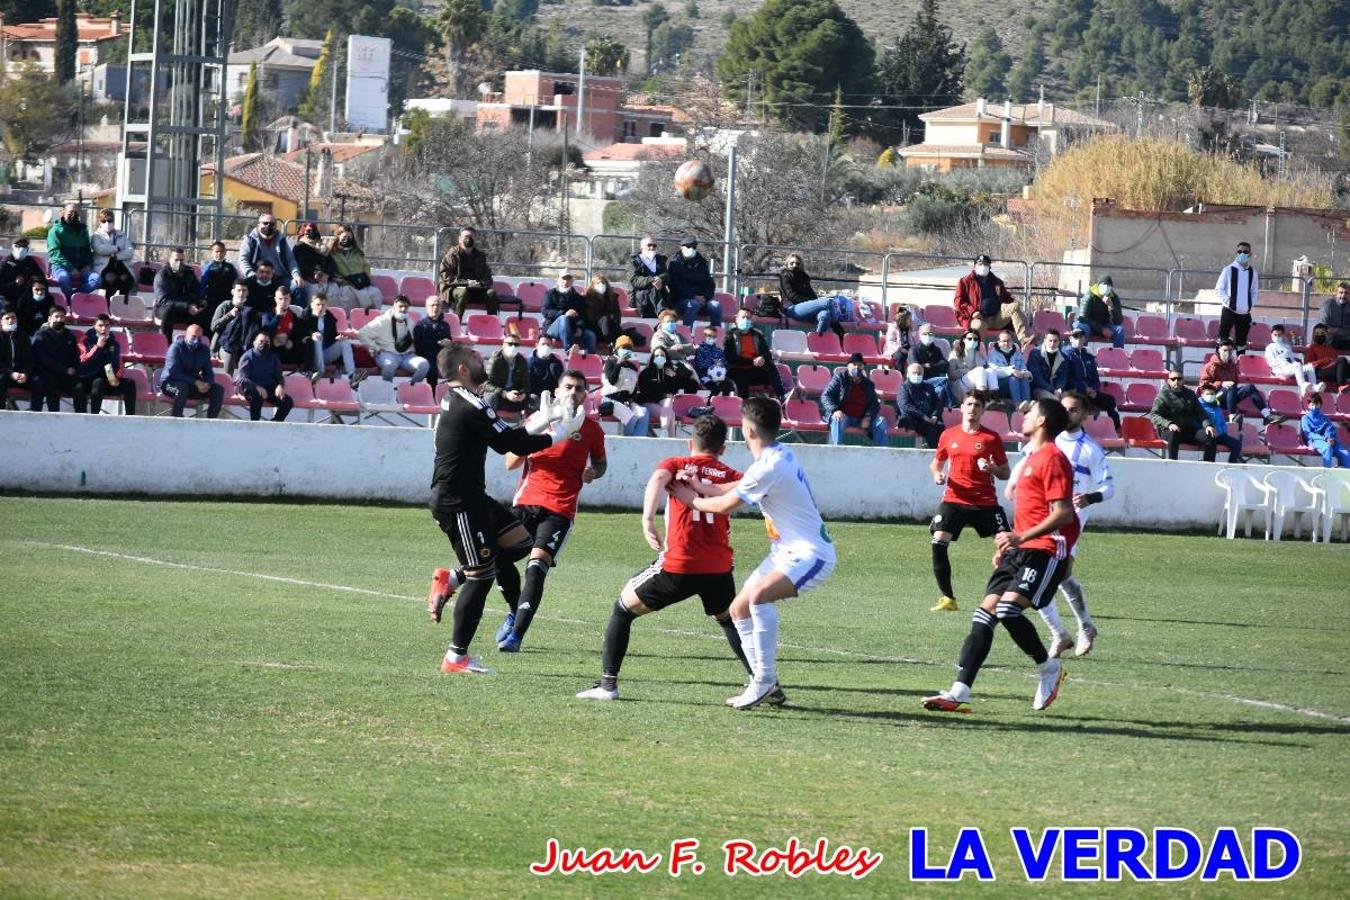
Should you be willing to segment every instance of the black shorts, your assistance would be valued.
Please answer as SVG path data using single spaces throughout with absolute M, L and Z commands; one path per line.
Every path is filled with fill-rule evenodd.
M 441 529 L 449 538 L 458 560 L 467 568 L 479 568 L 495 563 L 499 546 L 499 537 L 520 524 L 515 515 L 503 505 L 490 497 L 483 496 L 454 506 L 434 507 L 432 513 Z
M 1041 609 L 1051 602 L 1060 583 L 1068 575 L 1072 557 L 1058 558 L 1052 553 L 1040 550 L 1015 549 L 1004 555 L 999 565 L 988 582 L 986 596 L 996 594 L 1001 595 L 1010 591 L 1026 597 L 1034 609 Z
M 553 565 L 556 566 L 571 530 L 574 521 L 558 513 L 540 506 L 514 506 L 513 512 L 533 537 L 533 547 L 548 551 L 552 557 Z
M 729 608 L 736 592 L 733 572 L 710 574 L 683 574 L 667 572 L 657 562 L 637 573 L 628 583 L 643 605 L 654 611 L 663 609 L 697 594 L 701 599 L 705 614 L 712 616 L 724 614 Z
M 1010 530 L 1010 525 L 1001 506 L 979 507 L 945 501 L 940 504 L 937 514 L 933 518 L 930 525 L 930 533 L 944 532 L 951 533 L 953 542 L 957 541 L 966 525 L 974 528 L 981 537 L 988 538 L 997 533 Z

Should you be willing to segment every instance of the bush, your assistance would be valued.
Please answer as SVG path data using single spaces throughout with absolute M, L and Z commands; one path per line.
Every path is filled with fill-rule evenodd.
M 602 216 L 602 229 L 604 234 L 612 234 L 623 235 L 635 233 L 638 229 L 636 219 L 624 207 L 621 202 L 610 202 L 605 206 Z
M 24 231 L 23 236 L 32 239 L 41 239 L 45 240 L 48 232 L 48 226 L 44 225 L 30 227 L 30 228 Z

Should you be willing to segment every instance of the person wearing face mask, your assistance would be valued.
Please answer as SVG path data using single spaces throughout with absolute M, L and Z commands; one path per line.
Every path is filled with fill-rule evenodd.
M 1204 423 L 1213 430 L 1212 440 L 1214 445 L 1226 447 L 1229 451 L 1228 464 L 1241 464 L 1242 441 L 1240 436 L 1229 433 L 1229 429 L 1226 411 L 1220 402 L 1216 386 L 1212 384 L 1201 384 L 1198 396 L 1199 406 L 1204 416 Z
M 989 369 L 986 354 L 982 347 L 978 332 L 968 329 L 953 345 L 948 357 L 948 379 L 958 403 L 970 392 L 974 392 L 983 400 L 987 400 L 987 395 L 997 393 L 998 379 Z
M 19 328 L 17 312 L 5 309 L 0 315 L 0 407 L 13 408 L 13 403 L 7 395 L 10 388 L 29 391 L 31 411 L 40 411 L 43 397 L 41 381 L 36 373 L 31 340 Z
M 356 369 L 351 341 L 339 334 L 336 317 L 327 309 L 327 297 L 323 294 L 316 294 L 310 298 L 309 308 L 296 316 L 292 331 L 299 351 L 299 360 L 302 371 L 311 371 L 311 383 L 316 384 L 325 373 L 327 365 L 340 361 L 344 372 L 354 388 L 365 378 L 365 371 Z M 419 350 L 417 355 L 429 358 Z
M 531 403 L 536 404 L 544 391 L 555 391 L 559 385 L 564 369 L 563 363 L 556 352 L 551 339 L 545 336 L 541 336 L 528 360 L 529 390 Z
M 273 308 L 276 289 L 280 281 L 275 276 L 272 264 L 264 260 L 259 262 L 254 272 L 244 280 L 248 288 L 248 305 L 260 316 Z
M 72 297 L 75 292 L 92 293 L 99 288 L 99 275 L 94 269 L 94 260 L 91 239 L 88 228 L 83 222 L 79 202 L 66 203 L 62 216 L 50 225 L 47 235 L 47 257 L 52 276 L 59 284 L 66 298 Z
M 240 244 L 238 255 L 240 268 L 245 278 L 253 277 L 262 261 L 269 262 L 275 277 L 284 278 L 289 275 L 293 289 L 303 287 L 304 280 L 289 243 L 281 232 L 273 215 L 264 212 L 259 218 L 257 226 L 246 234 Z M 267 308 L 270 302 L 259 308 L 260 312 Z
M 714 299 L 715 285 L 707 258 L 699 252 L 697 239 L 691 236 L 682 241 L 680 255 L 669 262 L 668 272 L 671 304 L 680 313 L 687 328 L 693 328 L 696 317 L 705 315 L 714 327 L 722 325 L 723 313 L 720 302 Z
M 475 229 L 466 226 L 460 232 L 457 244 L 446 252 L 439 264 L 438 275 L 438 291 L 445 305 L 452 308 L 462 322 L 468 305 L 483 306 L 490 315 L 498 315 L 499 301 L 493 290 L 493 275 L 484 253 L 477 245 Z
M 999 396 L 1007 398 L 1019 409 L 1024 412 L 1030 406 L 1031 396 L 1031 376 L 1026 367 L 1025 359 L 1015 340 L 1015 335 L 1011 329 L 1005 329 L 999 333 L 997 342 L 988 349 L 988 368 L 997 378 Z
M 210 247 L 210 257 L 203 267 L 200 281 L 200 293 L 207 316 L 219 308 L 220 304 L 229 300 L 235 282 L 240 280 L 238 269 L 234 264 L 226 260 L 227 248 L 223 242 L 215 241 Z M 206 333 L 210 334 L 209 321 L 202 323 Z
M 1304 356 L 1306 363 L 1313 366 L 1316 380 L 1325 384 L 1328 390 L 1338 386 L 1343 392 L 1350 383 L 1350 360 L 1340 354 L 1330 341 L 1328 327 L 1320 323 L 1313 327 L 1311 342 L 1305 349 Z
M 791 320 L 814 324 L 816 333 L 821 335 L 832 329 L 842 340 L 845 333 L 836 316 L 833 298 L 820 298 L 814 289 L 801 257 L 796 254 L 790 254 L 780 272 L 780 294 L 783 315 Z
M 34 280 L 27 288 L 16 307 L 20 330 L 30 338 L 47 322 L 51 310 L 55 303 L 45 279 Z
M 160 329 L 167 341 L 171 340 L 175 327 L 191 323 L 206 325 L 210 314 L 202 301 L 200 283 L 193 269 L 185 263 L 183 248 L 175 248 L 170 251 L 168 263 L 157 272 L 154 280 L 155 312 L 160 321 Z
M 578 350 L 589 353 L 596 351 L 597 336 L 587 323 L 585 298 L 573 288 L 573 274 L 565 271 L 559 274 L 556 285 L 545 294 L 541 309 L 545 334 L 559 342 L 559 346 L 569 351 Z
M 348 311 L 357 308 L 372 310 L 383 305 L 383 298 L 378 287 L 372 285 L 370 266 L 351 227 L 339 224 L 335 229 L 333 241 L 329 247 L 333 276 L 328 292 L 329 300 Z
M 0 261 L 0 310 L 6 307 L 16 310 L 24 298 L 29 294 L 31 282 L 39 281 L 46 285 L 46 276 L 36 259 L 30 255 L 28 238 L 19 237 L 13 241 L 9 255 Z
M 650 235 L 645 235 L 640 242 L 640 250 L 630 258 L 629 286 L 631 303 L 642 318 L 655 318 L 661 309 L 672 307 L 669 290 L 668 257 L 656 252 L 656 240 Z
M 1011 325 L 1015 331 L 1019 343 L 1025 344 L 1032 338 L 1026 321 L 1016 301 L 1000 278 L 992 273 L 990 256 L 981 254 L 975 258 L 971 271 L 957 282 L 953 304 L 957 320 L 962 328 L 973 329 L 982 334 L 987 330 L 998 330 Z
M 241 280 L 233 287 L 231 299 L 221 304 L 214 313 L 211 321 L 212 349 L 218 353 L 227 374 L 232 374 L 238 360 L 251 345 L 254 337 L 261 328 L 261 315 L 247 303 L 248 285 Z
M 1246 351 L 1249 331 L 1252 323 L 1252 311 L 1259 298 L 1259 275 L 1251 263 L 1251 245 L 1245 241 L 1237 243 L 1234 261 L 1221 270 L 1214 289 L 1222 305 L 1218 338 L 1222 340 L 1234 333 L 1237 351 L 1239 355 Z
M 208 400 L 208 418 L 218 418 L 224 397 L 223 387 L 216 383 L 211 360 L 211 352 L 202 338 L 201 325 L 193 324 L 188 326 L 184 334 L 170 345 L 161 381 L 161 391 L 172 400 L 172 416 L 182 418 L 188 400 Z
M 678 423 L 674 416 L 671 398 L 680 393 L 697 393 L 700 387 L 690 368 L 686 365 L 674 362 L 662 350 L 654 349 L 651 355 L 649 365 L 643 369 L 639 375 L 636 393 L 638 402 L 646 405 L 650 418 L 659 419 L 667 436 L 674 436 Z
M 734 321 L 734 328 L 728 331 L 722 348 L 728 364 L 729 375 L 736 386 L 738 396 L 747 400 L 752 388 L 768 389 L 781 401 L 786 391 L 773 360 L 769 343 L 762 331 L 754 327 L 749 310 L 740 310 Z
M 65 326 L 66 310 L 58 305 L 52 307 L 46 324 L 33 337 L 33 352 L 35 367 L 44 387 L 44 398 L 49 412 L 59 412 L 61 396 L 65 394 L 71 396 L 75 413 L 85 413 L 87 408 L 87 397 L 83 386 L 78 377 L 78 370 L 80 353 L 77 337 Z
M 121 399 L 125 415 L 134 415 L 136 410 L 136 385 L 124 377 L 118 339 L 112 334 L 110 316 L 100 313 L 95 319 L 93 327 L 85 333 L 80 348 L 77 376 L 84 392 L 89 398 L 91 412 L 96 415 L 100 413 L 104 396 L 111 396 Z
M 250 349 L 243 354 L 234 376 L 235 391 L 249 403 L 250 421 L 260 421 L 263 403 L 276 406 L 272 422 L 283 422 L 293 407 L 294 401 L 284 390 L 281 362 L 271 347 L 271 340 L 266 332 L 260 331 L 254 338 Z
M 1079 326 L 1069 332 L 1071 360 L 1078 367 L 1076 380 L 1086 401 L 1094 410 L 1106 413 L 1114 425 L 1116 432 L 1120 433 L 1122 425 L 1115 398 L 1111 394 L 1101 390 L 1101 381 L 1096 358 L 1089 348 L 1087 334 Z
M 1258 409 L 1265 424 L 1283 422 L 1285 418 L 1273 415 L 1264 396 L 1254 385 L 1241 383 L 1242 377 L 1239 367 L 1235 346 L 1231 340 L 1221 340 L 1216 347 L 1216 352 L 1207 359 L 1200 374 L 1200 383 L 1212 385 L 1216 388 L 1219 400 L 1226 408 L 1230 420 L 1236 420 L 1239 403 L 1249 398 Z
M 881 405 L 874 383 L 864 368 L 864 356 L 860 353 L 853 353 L 845 366 L 836 368 L 830 381 L 822 395 L 820 403 L 823 415 L 829 425 L 829 442 L 835 445 L 843 444 L 846 428 L 859 428 L 878 446 L 889 446 L 888 422 L 880 415 Z
M 277 286 L 274 298 L 274 307 L 260 317 L 260 330 L 271 338 L 270 352 L 284 365 L 302 365 L 308 361 L 301 353 L 299 335 L 295 328 L 300 309 L 292 304 L 296 299 L 287 285 L 282 284 Z
M 410 299 L 400 294 L 394 300 L 390 309 L 370 321 L 358 331 L 357 338 L 373 355 L 384 379 L 390 382 L 399 371 L 411 373 L 410 383 L 415 383 L 427 377 L 430 366 L 430 361 L 416 353 L 412 331 L 413 323 L 409 321 Z
M 136 291 L 136 280 L 129 268 L 134 253 L 129 235 L 115 228 L 113 210 L 104 208 L 98 215 L 98 227 L 91 236 L 91 247 L 93 255 L 93 271 L 99 276 L 101 288 L 109 299 L 116 294 L 127 296 Z
M 1350 351 L 1350 282 L 1343 281 L 1338 283 L 1334 296 L 1328 298 L 1323 304 L 1320 325 L 1324 327 L 1327 333 L 1327 343 L 1338 351 Z M 0 285 L 4 280 L 0 278 Z
M 1027 366 L 1031 379 L 1033 399 L 1060 399 L 1066 391 L 1083 389 L 1078 376 L 1078 367 L 1061 346 L 1061 335 L 1057 330 L 1048 328 L 1039 347 L 1032 351 Z
M 1350 468 L 1350 450 L 1342 442 L 1335 422 L 1329 419 L 1322 410 L 1323 400 L 1319 393 L 1314 392 L 1308 396 L 1306 403 L 1306 411 L 1300 422 L 1300 430 L 1306 445 L 1321 455 L 1323 468 L 1333 468 L 1338 463 L 1342 469 Z
M 486 401 L 500 412 L 517 413 L 525 409 L 529 391 L 529 370 L 528 361 L 520 352 L 520 336 L 509 332 L 503 339 L 502 347 L 493 354 L 487 363 L 488 379 L 483 394 Z
M 635 401 L 639 376 L 639 367 L 633 357 L 633 342 L 626 334 L 618 338 L 614 344 L 614 355 L 606 360 L 602 371 L 601 394 L 604 401 L 601 405 L 601 415 L 614 415 L 620 422 L 625 436 L 649 436 L 650 418 L 647 407 Z
M 322 238 L 317 223 L 312 221 L 307 221 L 301 225 L 298 233 L 292 245 L 292 254 L 297 267 L 302 274 L 307 285 L 313 285 L 318 283 L 317 273 L 322 272 L 326 279 L 331 280 L 336 273 L 335 264 L 331 256 L 329 243 Z
M 1197 395 L 1184 385 L 1183 378 L 1179 371 L 1168 372 L 1165 384 L 1156 395 L 1149 417 L 1156 429 L 1160 439 L 1166 442 L 1167 459 L 1176 460 L 1181 445 L 1188 444 L 1202 447 L 1205 462 L 1212 462 L 1215 458 L 1215 438 L 1218 434 L 1212 422 L 1201 408 Z
M 622 333 L 622 311 L 617 293 L 603 274 L 596 274 L 592 278 L 583 298 L 584 311 L 583 316 L 588 328 L 606 343 L 612 344 Z
M 921 363 L 914 362 L 907 365 L 906 380 L 897 399 L 898 425 L 914 432 L 922 437 L 927 448 L 934 449 L 938 448 L 942 430 L 942 413 L 947 404 L 945 396 L 939 394 L 931 382 L 924 377 L 924 369 Z
M 1303 362 L 1292 350 L 1284 326 L 1277 324 L 1271 328 L 1271 339 L 1264 352 L 1266 361 L 1272 375 L 1284 378 L 1293 377 L 1301 397 L 1315 391 L 1320 392 L 1325 390 L 1325 385 L 1318 382 L 1316 372 L 1313 366 Z
M 445 319 L 443 304 L 438 296 L 434 295 L 427 298 L 425 310 L 427 314 L 413 326 L 414 352 L 420 357 L 430 360 L 435 359 L 441 349 L 450 346 L 453 342 L 451 323 Z M 427 382 L 435 387 L 438 375 L 434 366 L 428 370 Z
M 673 310 L 663 310 L 658 317 L 658 323 L 651 340 L 651 349 L 653 353 L 661 351 L 672 363 L 685 364 L 687 355 L 695 351 L 694 345 L 679 334 L 679 318 Z
M 912 346 L 907 360 L 908 364 L 918 364 L 922 367 L 925 381 L 932 387 L 947 407 L 955 407 L 956 403 L 949 376 L 950 365 L 941 345 L 937 341 L 936 333 L 932 325 L 926 323 L 920 327 L 918 343 Z
M 700 345 L 696 349 L 693 363 L 696 376 L 705 389 L 709 390 L 709 395 L 728 395 L 735 392 L 735 385 L 727 377 L 727 361 L 725 353 L 717 339 L 717 329 L 707 325 L 704 330 Z
M 1122 348 L 1125 344 L 1125 332 L 1120 298 L 1115 292 L 1112 277 L 1104 276 L 1080 297 L 1074 328 L 1080 328 L 1090 336 L 1111 339 L 1115 348 Z

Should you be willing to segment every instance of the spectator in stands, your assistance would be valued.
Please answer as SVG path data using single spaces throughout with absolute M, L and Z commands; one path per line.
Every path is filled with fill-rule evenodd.
M 603 274 L 596 274 L 592 278 L 584 297 L 584 317 L 587 327 L 603 341 L 612 345 L 622 332 L 622 312 L 617 293 L 611 286 L 609 281 Z
M 1301 361 L 1298 355 L 1294 353 L 1289 343 L 1284 326 L 1277 324 L 1271 328 L 1271 339 L 1265 349 L 1265 357 L 1271 373 L 1278 377 L 1293 377 L 1302 396 L 1314 391 L 1320 392 L 1325 390 L 1325 385 L 1318 383 L 1314 367 Z M 1242 348 L 1239 342 L 1239 353 Z
M 795 253 L 788 256 L 780 273 L 780 295 L 783 314 L 789 319 L 814 325 L 817 334 L 823 334 L 832 329 L 842 340 L 844 331 L 835 314 L 832 298 L 820 298 L 814 289 L 801 257 Z
M 269 352 L 275 355 L 283 365 L 301 365 L 308 361 L 302 356 L 298 339 L 294 332 L 297 316 L 300 310 L 292 305 L 296 298 L 287 284 L 278 284 L 274 297 L 274 307 L 260 317 L 260 330 L 268 335 L 271 340 Z
M 210 350 L 202 339 L 202 327 L 194 323 L 188 326 L 183 336 L 177 339 L 170 345 L 161 385 L 161 391 L 172 399 L 172 416 L 181 418 L 188 400 L 208 400 L 208 418 L 218 418 L 224 397 L 223 387 L 215 382 Z
M 715 394 L 724 395 L 735 392 L 735 385 L 727 377 L 728 368 L 726 355 L 717 339 L 717 329 L 711 326 L 705 326 L 700 345 L 696 348 L 693 363 L 695 374 L 699 381 L 709 392 L 710 396 Z
M 1025 412 L 1031 403 L 1032 377 L 1026 366 L 1025 359 L 1015 340 L 1015 332 L 1010 328 L 1006 328 L 999 332 L 997 342 L 988 349 L 988 367 L 997 379 L 999 396 L 1008 398 L 1019 409 Z
M 47 258 L 52 276 L 58 283 L 68 301 L 75 292 L 93 293 L 99 287 L 99 277 L 93 267 L 94 261 L 90 234 L 82 218 L 80 203 L 70 202 L 65 205 L 63 215 L 49 226 L 47 237 Z
M 91 236 L 91 245 L 93 256 L 93 271 L 99 276 L 101 288 L 108 299 L 117 294 L 127 296 L 136 291 L 136 279 L 129 268 L 134 255 L 130 238 L 126 233 L 115 228 L 113 209 L 102 209 L 98 214 L 98 227 Z
M 929 449 L 936 449 L 943 429 L 941 417 L 947 399 L 935 389 L 932 383 L 926 379 L 923 365 L 918 362 L 908 364 L 906 381 L 897 400 L 898 424 L 920 435 Z
M 889 446 L 888 424 L 880 414 L 881 404 L 874 384 L 864 369 L 864 356 L 860 353 L 853 353 L 846 366 L 836 368 L 828 385 L 822 395 L 820 404 L 823 414 L 829 425 L 829 442 L 836 445 L 843 444 L 846 428 L 859 427 L 869 435 L 874 445 Z
M 529 361 L 519 353 L 520 339 L 519 334 L 509 333 L 503 337 L 502 345 L 489 359 L 487 365 L 487 382 L 483 392 L 483 398 L 500 412 L 517 413 L 526 408 L 529 392 Z
M 564 271 L 559 274 L 556 284 L 545 295 L 541 309 L 544 327 L 544 333 L 558 341 L 560 346 L 570 351 L 580 350 L 586 353 L 594 352 L 597 345 L 597 334 L 587 322 L 585 298 L 573 288 L 573 276 L 570 272 Z
M 689 366 L 674 362 L 660 349 L 653 349 L 649 363 L 639 374 L 636 391 L 637 402 L 645 405 L 651 419 L 664 419 L 668 435 L 673 436 L 676 422 L 669 409 L 668 400 L 679 393 L 698 393 L 700 386 Z
M 556 391 L 564 371 L 564 365 L 555 352 L 552 340 L 547 335 L 542 335 L 538 338 L 535 348 L 528 361 L 529 389 L 531 405 L 536 405 L 540 394 L 545 391 Z
M 1110 339 L 1116 348 L 1124 347 L 1126 338 L 1120 297 L 1116 294 L 1111 276 L 1104 276 L 1096 284 L 1090 285 L 1087 291 L 1080 297 L 1074 326 L 1094 338 Z
M 982 346 L 979 333 L 968 329 L 953 345 L 948 357 L 948 378 L 958 406 L 968 391 L 974 391 L 985 402 L 988 394 L 996 394 L 998 390 L 998 377 L 990 370 L 986 354 Z
M 17 311 L 23 300 L 29 295 L 31 284 L 39 281 L 46 285 L 46 275 L 35 259 L 30 255 L 28 238 L 20 237 L 12 242 L 10 255 L 0 262 L 0 309 L 7 308 Z
M 706 314 L 711 325 L 720 326 L 723 320 L 723 313 L 720 302 L 714 298 L 716 288 L 710 269 L 709 261 L 699 252 L 697 239 L 691 236 L 682 241 L 680 255 L 668 263 L 668 279 L 672 305 L 682 314 L 685 327 L 692 328 L 697 317 Z
M 329 243 L 322 238 L 317 222 L 312 221 L 302 223 L 292 245 L 292 253 L 297 267 L 301 273 L 306 285 L 311 286 L 319 283 L 320 272 L 329 281 L 336 273 L 335 265 L 330 253 Z M 306 294 L 306 288 L 297 288 L 296 294 L 301 303 Z
M 280 281 L 274 277 L 274 272 L 272 264 L 265 260 L 261 260 L 254 272 L 245 279 L 247 287 L 247 303 L 257 314 L 262 315 L 273 308 L 276 288 Z
M 327 365 L 341 360 L 343 370 L 353 387 L 365 378 L 365 372 L 356 369 L 351 343 L 339 333 L 336 318 L 328 309 L 326 295 L 316 293 L 310 300 L 308 309 L 298 314 L 291 330 L 300 352 L 299 362 L 303 369 L 312 371 L 311 380 L 315 384 L 325 372 Z M 419 351 L 418 355 L 428 359 L 432 359 Z M 430 313 L 430 299 L 427 306 Z
M 1217 431 L 1209 418 L 1201 408 L 1196 394 L 1184 385 L 1182 375 L 1179 371 L 1168 372 L 1164 387 L 1156 395 L 1149 417 L 1160 438 L 1166 442 L 1167 459 L 1176 460 L 1181 444 L 1193 444 L 1202 447 L 1205 461 L 1210 462 L 1215 460 Z
M 1075 378 L 1088 405 L 1098 411 L 1106 413 L 1119 435 L 1122 425 L 1115 398 L 1112 394 L 1101 390 L 1101 381 L 1096 358 L 1089 348 L 1088 335 L 1081 327 L 1075 326 L 1069 333 L 1071 359 L 1077 367 Z
M 476 232 L 471 226 L 460 230 L 457 244 L 444 254 L 439 266 L 438 290 L 443 302 L 452 307 L 458 318 L 464 320 L 466 308 L 471 304 L 482 304 L 489 315 L 498 315 L 499 301 L 493 289 L 493 275 L 483 251 L 476 247 Z
M 379 288 L 372 285 L 371 268 L 351 228 L 346 225 L 338 225 L 335 229 L 333 242 L 330 249 L 333 276 L 327 292 L 332 302 L 346 310 L 361 308 L 368 311 L 382 307 L 384 301 Z
M 1068 353 L 1062 352 L 1060 333 L 1054 329 L 1048 329 L 1042 339 L 1040 346 L 1031 352 L 1027 365 L 1031 378 L 1033 399 L 1060 399 L 1066 391 L 1082 390 L 1083 386 L 1079 383 L 1077 366 Z
M 253 338 L 261 328 L 261 315 L 248 302 L 249 287 L 245 281 L 238 281 L 233 288 L 231 298 L 216 309 L 211 319 L 212 347 L 219 355 L 226 373 L 233 373 L 238 360 L 251 345 Z
M 1269 424 L 1277 418 L 1272 416 L 1265 397 L 1254 385 L 1242 383 L 1235 345 L 1231 339 L 1223 339 L 1216 345 L 1216 352 L 1207 359 L 1200 374 L 1201 385 L 1214 385 L 1220 402 L 1226 407 L 1229 418 L 1235 420 L 1239 404 L 1246 399 L 1250 399 L 1258 409 L 1264 423 Z
M 633 358 L 632 339 L 623 334 L 615 342 L 613 356 L 606 360 L 602 371 L 601 390 L 603 402 L 599 411 L 604 415 L 612 414 L 618 419 L 626 436 L 648 436 L 651 418 L 645 406 L 637 402 L 636 394 L 639 375 L 639 369 Z
M 12 308 L 0 312 L 0 405 L 10 408 L 11 402 L 7 396 L 10 389 L 27 390 L 30 396 L 30 410 L 41 411 L 42 389 L 40 378 L 36 375 L 31 341 L 19 328 L 18 315 Z
M 1229 451 L 1228 464 L 1241 463 L 1242 441 L 1240 434 L 1229 434 L 1226 410 L 1220 404 L 1216 386 L 1212 384 L 1202 384 L 1199 393 L 1199 403 L 1206 425 L 1213 430 L 1213 443 L 1218 446 L 1225 446 Z
M 1350 282 L 1341 281 L 1337 286 L 1335 295 L 1323 302 L 1321 324 L 1325 326 L 1328 332 L 1328 343 L 1337 350 L 1350 352 Z
M 208 319 L 221 304 L 229 300 L 235 283 L 240 277 L 237 267 L 226 260 L 227 247 L 222 241 L 215 241 L 210 248 L 210 259 L 204 264 L 199 284 L 205 312 L 203 318 Z M 210 334 L 209 321 L 203 323 L 206 333 Z
M 83 386 L 77 377 L 80 353 L 77 338 L 65 325 L 66 312 L 64 307 L 57 305 L 52 307 L 46 324 L 37 331 L 33 338 L 33 354 L 36 370 L 42 382 L 45 401 L 49 412 L 59 412 L 61 396 L 65 394 L 71 396 L 75 412 L 84 413 L 87 408 L 87 399 Z
M 655 318 L 661 308 L 672 308 L 668 279 L 668 258 L 656 252 L 656 241 L 651 235 L 646 235 L 641 239 L 640 251 L 631 257 L 629 280 L 631 302 L 642 318 Z
M 1025 344 L 1032 339 L 1024 317 L 1016 301 L 1000 278 L 992 273 L 990 256 L 981 254 L 975 258 L 972 271 L 958 281 L 955 292 L 954 305 L 957 321 L 964 328 L 973 329 L 982 334 L 987 330 L 1000 330 L 1010 324 L 1014 329 L 1019 342 Z
M 413 326 L 414 348 L 416 355 L 428 360 L 435 360 L 441 350 L 454 344 L 451 323 L 445 317 L 443 303 L 438 294 L 427 298 L 424 317 Z M 439 374 L 434 364 L 429 367 L 427 378 L 428 383 L 435 387 Z
M 679 334 L 679 318 L 673 310 L 662 310 L 658 317 L 658 324 L 653 334 L 651 345 L 651 352 L 663 351 L 672 364 L 687 364 L 687 356 L 695 351 L 694 345 Z M 710 327 L 717 328 L 716 324 Z
M 391 382 L 398 372 L 405 371 L 411 374 L 411 383 L 415 383 L 427 377 L 430 367 L 430 360 L 417 354 L 415 350 L 411 324 L 408 320 L 410 300 L 401 294 L 396 296 L 390 309 L 370 321 L 358 331 L 358 339 L 374 356 L 383 378 Z
M 48 283 L 45 279 L 31 281 L 26 293 L 22 296 L 16 308 L 19 318 L 20 330 L 30 338 L 47 322 L 51 310 L 55 304 L 55 300 L 50 294 Z
M 1319 323 L 1313 327 L 1310 345 L 1305 348 L 1305 362 L 1314 367 L 1315 379 L 1330 388 L 1337 385 L 1343 391 L 1350 383 L 1350 360 L 1339 354 L 1336 348 L 1331 344 L 1327 325 Z
M 1235 333 L 1235 344 L 1239 355 L 1246 351 L 1248 336 L 1252 321 L 1252 310 L 1259 297 L 1259 275 L 1251 265 L 1251 245 L 1244 241 L 1237 244 L 1234 262 L 1226 266 L 1219 274 L 1215 289 L 1222 306 L 1218 338 L 1222 340 Z
M 134 416 L 136 409 L 136 386 L 132 381 L 123 379 L 124 373 L 120 356 L 121 350 L 117 337 L 111 333 L 111 318 L 105 314 L 98 314 L 95 319 L 93 327 L 84 334 L 78 360 L 77 375 L 82 391 L 89 399 L 90 411 L 96 415 L 100 413 L 104 397 L 110 395 L 121 398 L 125 414 Z
M 755 387 L 769 390 L 781 401 L 786 392 L 774 363 L 768 340 L 761 331 L 753 326 L 750 311 L 742 309 L 738 312 L 734 321 L 735 328 L 727 333 L 723 347 L 729 368 L 729 375 L 736 386 L 738 396 L 745 400 L 750 394 L 750 388 Z
M 1308 396 L 1306 403 L 1306 411 L 1300 422 L 1301 434 L 1306 445 L 1320 454 L 1324 468 L 1333 468 L 1338 462 L 1341 468 L 1350 468 L 1350 449 L 1341 443 L 1336 424 L 1322 412 L 1322 398 L 1320 393 L 1314 392 Z
M 154 281 L 155 312 L 160 320 L 160 328 L 167 342 L 171 340 L 173 331 L 176 326 L 192 323 L 206 324 L 211 315 L 202 302 L 200 283 L 193 269 L 185 263 L 183 248 L 174 248 L 169 255 L 168 263 L 157 272 Z
M 888 324 L 881 353 L 890 360 L 892 365 L 897 368 L 906 367 L 911 345 L 910 330 L 913 322 L 912 311 L 908 306 L 900 305 L 896 308 L 892 321 Z
M 925 323 L 919 329 L 919 342 L 911 348 L 908 360 L 909 364 L 917 363 L 923 368 L 925 382 L 931 386 L 947 406 L 956 407 L 949 376 L 949 364 L 942 347 L 937 341 L 935 329 L 931 324 Z
M 263 403 L 275 405 L 274 422 L 284 421 L 294 405 L 294 401 L 285 391 L 281 363 L 277 355 L 271 348 L 271 340 L 267 332 L 261 331 L 254 336 L 251 348 L 243 354 L 234 377 L 236 391 L 248 401 L 251 421 L 260 421 Z
M 259 216 L 258 225 L 246 234 L 241 242 L 238 255 L 240 269 L 246 279 L 255 275 L 263 261 L 268 262 L 273 273 L 283 278 L 289 274 L 293 289 L 303 287 L 304 283 L 301 270 L 297 264 L 289 243 L 277 227 L 274 216 L 268 212 Z M 260 313 L 270 307 L 271 293 L 270 289 L 261 306 L 255 306 Z

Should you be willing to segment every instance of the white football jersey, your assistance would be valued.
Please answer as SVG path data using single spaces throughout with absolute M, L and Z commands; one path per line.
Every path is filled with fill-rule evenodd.
M 822 520 L 806 476 L 792 451 L 782 444 L 775 444 L 766 448 L 745 472 L 736 490 L 737 496 L 745 503 L 759 507 L 763 514 L 770 539 L 776 544 L 809 546 L 816 549 L 819 556 L 834 555 L 832 540 Z
M 1113 479 L 1106 455 L 1102 447 L 1082 429 L 1075 433 L 1061 432 L 1055 439 L 1056 445 L 1071 462 L 1074 480 L 1073 489 L 1075 494 L 1100 492 L 1104 500 L 1112 498 L 1114 491 Z M 1081 508 L 1074 507 L 1081 526 L 1085 528 L 1092 506 Z

